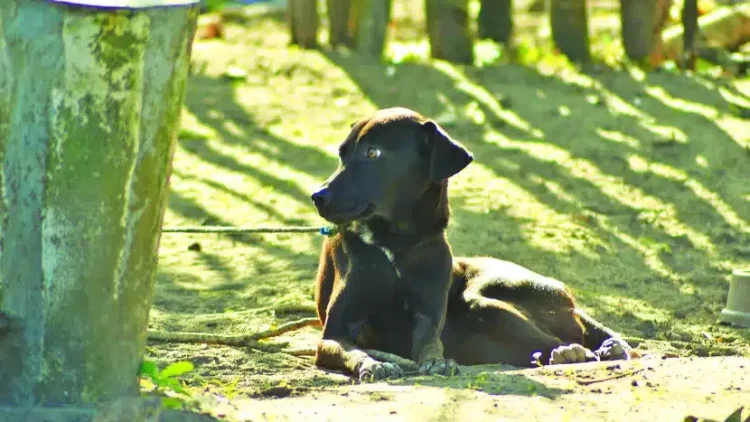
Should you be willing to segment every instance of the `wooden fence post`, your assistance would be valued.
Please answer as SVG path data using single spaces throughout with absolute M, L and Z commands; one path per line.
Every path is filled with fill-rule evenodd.
M 671 0 L 620 0 L 621 9 L 620 13 L 623 44 L 627 57 L 637 62 L 649 61 L 656 66 L 661 61 L 662 49 L 662 29 L 667 20 Z
M 356 17 L 357 21 L 356 38 L 357 50 L 362 53 L 376 58 L 381 59 L 385 48 L 388 26 L 390 21 L 392 0 L 353 0 L 358 3 Z
M 290 43 L 305 49 L 318 47 L 318 36 L 319 22 L 317 0 L 287 0 L 288 20 L 290 35 Z
M 489 39 L 499 43 L 506 44 L 510 43 L 512 36 L 513 28 L 512 5 L 512 0 L 480 0 L 480 8 L 478 16 L 478 36 L 482 39 Z
M 468 0 L 425 0 L 426 23 L 432 57 L 456 63 L 469 64 L 474 63 L 473 40 L 469 25 Z
M 557 48 L 572 61 L 580 63 L 589 61 L 590 57 L 588 26 L 588 17 L 587 13 L 586 0 L 550 0 L 550 21 L 553 40 Z

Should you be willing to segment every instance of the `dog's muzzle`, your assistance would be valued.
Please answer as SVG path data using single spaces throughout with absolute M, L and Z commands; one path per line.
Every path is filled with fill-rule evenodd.
M 312 194 L 311 198 L 320 216 L 332 223 L 341 224 L 363 219 L 369 217 L 375 210 L 375 205 L 366 202 L 358 203 L 350 201 L 339 201 L 335 199 L 331 191 L 328 187 L 322 187 Z

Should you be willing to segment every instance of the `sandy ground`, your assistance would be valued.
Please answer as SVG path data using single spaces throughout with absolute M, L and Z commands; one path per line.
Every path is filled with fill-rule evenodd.
M 459 379 L 415 379 L 355 386 L 348 377 L 315 369 L 310 358 L 237 347 L 149 343 L 147 358 L 163 365 L 188 359 L 196 368 L 181 378 L 192 392 L 230 400 L 234 413 L 213 405 L 213 411 L 249 420 L 597 420 L 680 420 L 689 414 L 722 419 L 741 405 L 750 406 L 750 331 L 716 324 L 725 303 L 731 269 L 750 265 L 750 124 L 740 111 L 750 108 L 750 82 L 703 74 L 650 73 L 604 66 L 587 73 L 568 66 L 543 45 L 525 44 L 524 63 L 507 63 L 486 44 L 478 46 L 482 66 L 464 67 L 425 60 L 419 17 L 398 0 L 390 63 L 379 63 L 342 51 L 289 49 L 284 22 L 272 17 L 229 24 L 226 39 L 196 42 L 166 219 L 166 226 L 193 225 L 278 226 L 323 224 L 309 201 L 309 193 L 336 168 L 335 150 L 352 121 L 378 108 L 402 104 L 433 117 L 475 154 L 475 162 L 451 182 L 453 218 L 448 234 L 456 255 L 486 254 L 508 259 L 568 283 L 587 312 L 632 339 L 642 353 L 652 353 L 656 358 L 626 363 L 528 370 L 469 367 Z M 215 235 L 163 234 L 155 297 L 149 323 L 152 330 L 247 334 L 312 314 L 313 278 L 322 238 L 311 234 Z M 268 342 L 299 348 L 314 346 L 320 331 L 309 328 Z M 595 25 L 592 36 L 596 55 L 619 50 L 606 25 Z M 639 373 L 582 387 L 575 380 L 640 369 Z M 233 66 L 247 75 L 230 81 L 224 74 Z

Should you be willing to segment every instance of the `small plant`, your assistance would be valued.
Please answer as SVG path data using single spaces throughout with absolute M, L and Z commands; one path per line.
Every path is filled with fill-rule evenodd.
M 146 390 L 163 396 L 162 403 L 164 407 L 171 409 L 183 409 L 185 405 L 185 401 L 191 397 L 190 393 L 176 377 L 192 371 L 194 367 L 192 363 L 187 361 L 176 362 L 169 365 L 159 372 L 157 365 L 152 361 L 144 361 L 140 369 L 140 374 L 146 385 L 144 385 Z

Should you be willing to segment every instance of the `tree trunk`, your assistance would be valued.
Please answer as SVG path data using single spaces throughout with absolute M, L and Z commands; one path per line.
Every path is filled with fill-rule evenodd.
M 662 50 L 661 31 L 667 20 L 671 0 L 620 0 L 621 10 L 621 22 L 623 45 L 628 58 L 637 62 L 649 62 L 653 65 L 658 65 L 662 59 Z
M 590 56 L 586 0 L 550 0 L 550 21 L 552 36 L 556 47 L 573 62 L 581 63 L 589 61 Z
M 391 15 L 391 0 L 353 0 L 358 3 L 356 12 L 357 24 L 356 32 L 357 40 L 357 50 L 362 53 L 376 58 L 381 59 L 384 51 L 388 27 Z
M 352 29 L 350 19 L 352 8 L 352 0 L 327 0 L 327 11 L 329 22 L 329 42 L 331 46 L 343 45 L 349 47 L 354 47 L 353 27 Z
M 318 45 L 317 37 L 319 24 L 317 0 L 288 0 L 288 20 L 290 32 L 290 43 L 305 48 L 316 48 Z
M 432 57 L 456 63 L 469 64 L 474 62 L 473 39 L 469 26 L 468 0 L 425 0 L 426 23 Z
M 489 39 L 502 44 L 509 44 L 511 40 L 513 30 L 512 5 L 512 0 L 480 0 L 480 8 L 478 16 L 478 34 L 480 39 Z
M 174 7 L 151 7 L 135 5 L 120 9 L 111 7 L 112 1 L 99 0 L 110 8 L 91 8 L 93 0 L 40 1 L 34 0 L 3 0 L 0 6 L 0 292 L 0 379 L 0 403 L 22 406 L 74 404 L 90 405 L 94 402 L 139 393 L 138 374 L 145 348 L 148 313 L 151 305 L 161 225 L 167 197 L 170 168 L 188 73 L 191 49 L 199 7 L 197 2 L 175 1 Z

